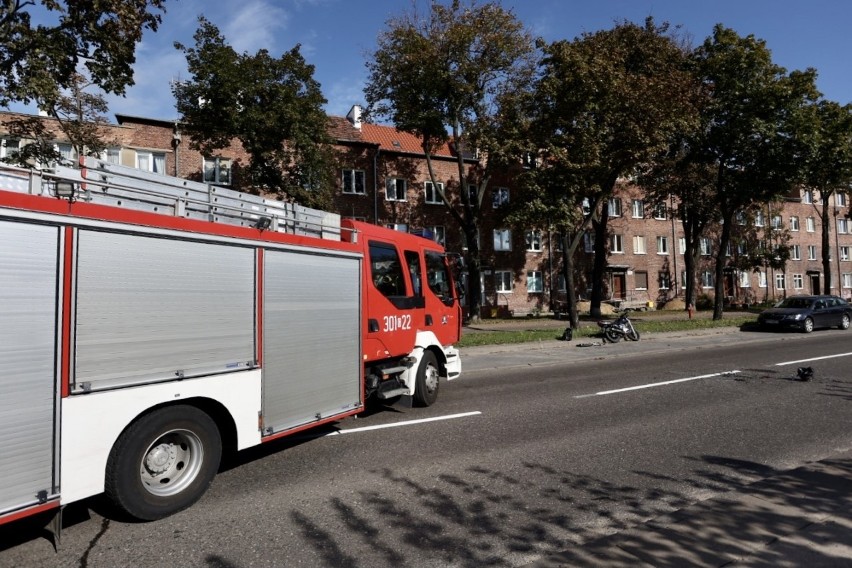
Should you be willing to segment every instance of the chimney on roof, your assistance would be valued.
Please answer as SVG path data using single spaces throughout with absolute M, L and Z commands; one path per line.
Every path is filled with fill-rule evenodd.
M 361 129 L 362 121 L 361 119 L 362 115 L 362 107 L 356 104 L 352 106 L 346 117 L 355 128 L 359 130 Z

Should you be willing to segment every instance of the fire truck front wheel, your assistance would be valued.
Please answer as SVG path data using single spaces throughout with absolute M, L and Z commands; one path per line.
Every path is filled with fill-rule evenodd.
M 197 408 L 185 405 L 178 405 L 159 409 L 138 419 L 122 433 L 111 452 L 106 471 L 105 492 L 116 505 L 134 517 L 143 520 L 157 520 L 189 507 L 203 495 L 218 470 L 222 450 L 219 430 L 210 416 Z
M 439 388 L 440 369 L 438 365 L 436 357 L 432 351 L 426 350 L 422 357 L 417 371 L 414 398 L 416 403 L 420 406 L 426 407 L 431 405 L 437 400 Z

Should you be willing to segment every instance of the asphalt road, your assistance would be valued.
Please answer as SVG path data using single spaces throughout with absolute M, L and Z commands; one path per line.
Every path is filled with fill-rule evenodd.
M 59 553 L 37 520 L 0 526 L 0 566 L 137 567 L 155 566 L 210 567 L 294 566 L 370 567 L 393 566 L 520 566 L 574 544 L 619 531 L 738 486 L 852 447 L 852 379 L 848 370 L 852 332 L 833 330 L 804 335 L 715 332 L 709 335 L 648 337 L 637 343 L 585 347 L 557 342 L 509 348 L 468 349 L 463 378 L 443 386 L 437 404 L 427 409 L 411 409 L 400 405 L 342 422 L 313 436 L 289 440 L 246 452 L 219 474 L 207 495 L 191 509 L 156 523 L 135 523 L 119 517 L 99 498 L 67 507 Z M 812 366 L 815 377 L 807 383 L 794 380 L 798 366 Z

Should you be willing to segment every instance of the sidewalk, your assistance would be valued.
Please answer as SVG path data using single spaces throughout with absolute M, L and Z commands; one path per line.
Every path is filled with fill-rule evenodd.
M 529 568 L 585 567 L 645 567 L 730 566 L 756 568 L 811 567 L 852 567 L 852 450 L 847 450 L 831 458 L 777 474 L 741 488 L 695 504 L 625 531 L 582 544 L 530 564 Z

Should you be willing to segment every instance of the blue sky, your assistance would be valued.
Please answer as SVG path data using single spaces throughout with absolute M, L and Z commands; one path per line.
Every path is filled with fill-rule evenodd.
M 167 10 L 157 34 L 147 33 L 138 49 L 135 82 L 124 98 L 109 97 L 111 113 L 166 119 L 177 118 L 168 82 L 177 78 L 188 79 L 184 56 L 173 47 L 175 40 L 193 46 L 192 36 L 197 27 L 197 17 L 202 14 L 219 27 L 228 42 L 239 52 L 266 49 L 277 56 L 299 43 L 306 60 L 315 66 L 315 75 L 327 100 L 327 113 L 344 116 L 353 104 L 363 103 L 363 88 L 367 75 L 365 64 L 389 18 L 412 10 L 412 0 L 244 0 L 237 2 L 211 2 L 207 0 L 166 0 Z M 818 87 L 826 98 L 844 104 L 852 102 L 852 2 L 836 0 L 504 0 L 501 5 L 515 13 L 533 34 L 549 41 L 574 38 L 582 33 L 611 28 L 617 20 L 643 21 L 649 14 L 659 21 L 681 26 L 697 46 L 709 35 L 717 22 L 734 29 L 741 35 L 752 34 L 766 41 L 775 62 L 789 70 L 813 67 L 818 70 Z M 425 0 L 416 0 L 420 10 L 429 6 Z

